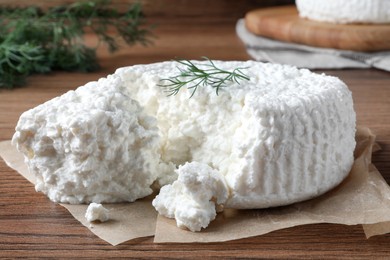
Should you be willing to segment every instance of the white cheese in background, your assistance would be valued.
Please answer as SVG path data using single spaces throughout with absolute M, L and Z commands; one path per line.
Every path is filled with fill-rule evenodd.
M 231 191 L 231 196 L 226 203 L 226 207 L 241 208 L 260 208 L 285 205 L 304 200 L 320 195 L 339 184 L 347 175 L 353 162 L 353 153 L 355 145 L 355 116 L 351 93 L 343 82 L 334 77 L 316 74 L 304 69 L 274 64 L 266 64 L 254 61 L 240 62 L 215 62 L 217 67 L 230 71 L 236 68 L 247 68 L 242 71 L 250 77 L 250 81 L 241 81 L 240 84 L 230 83 L 216 95 L 215 90 L 208 86 L 199 88 L 193 97 L 189 99 L 190 93 L 184 88 L 175 96 L 168 97 L 159 85 L 161 78 L 168 78 L 179 73 L 177 62 L 168 62 L 122 68 L 115 73 L 120 76 L 134 99 L 140 102 L 147 113 L 156 117 L 160 135 L 161 156 L 163 161 L 172 162 L 178 165 L 194 161 L 208 165 L 224 176 Z
M 130 98 L 119 77 L 114 75 L 96 82 L 91 82 L 75 91 L 70 91 L 22 114 L 16 128 L 16 132 L 13 138 L 13 143 L 24 153 L 29 169 L 36 177 L 36 190 L 45 193 L 52 201 L 76 204 L 76 203 L 134 201 L 152 193 L 151 184 L 155 181 L 160 170 L 159 139 L 155 118 L 146 115 L 138 103 Z M 167 165 L 163 165 L 170 173 L 174 170 Z
M 341 0 L 296 0 L 296 4 L 301 17 L 313 20 L 320 21 L 343 24 L 348 23 L 390 23 L 390 0 L 347 0 L 349 1 Z
M 215 219 L 218 208 L 224 204 L 228 198 L 229 193 L 224 176 L 207 165 L 196 162 L 191 162 L 179 167 L 177 171 L 178 178 L 173 184 L 162 187 L 158 196 L 153 201 L 153 205 L 160 214 L 170 218 L 175 218 L 178 226 L 182 228 L 187 228 L 192 231 L 199 231 L 203 228 L 207 227 L 211 221 Z
M 85 214 L 85 217 L 89 223 L 90 222 L 97 221 L 104 222 L 109 220 L 109 210 L 105 208 L 104 208 L 102 204 L 95 203 L 91 203 L 88 207 Z

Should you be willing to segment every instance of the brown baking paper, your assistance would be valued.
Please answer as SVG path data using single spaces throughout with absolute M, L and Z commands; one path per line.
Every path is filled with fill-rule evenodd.
M 110 222 L 89 224 L 84 217 L 87 205 L 76 205 L 60 204 L 68 209 L 71 214 L 85 226 L 102 239 L 114 245 L 136 238 L 155 235 L 155 242 L 210 242 L 231 240 L 264 234 L 276 230 L 300 225 L 316 223 L 334 223 L 351 225 L 358 224 L 363 224 L 367 237 L 390 232 L 390 188 L 377 170 L 371 163 L 371 155 L 375 140 L 375 136 L 366 128 L 359 128 L 357 134 L 357 147 L 355 153 L 355 162 L 350 174 L 344 182 L 333 190 L 318 198 L 305 202 L 283 207 L 259 210 L 236 210 L 228 209 L 218 215 L 216 220 L 206 229 L 196 233 L 179 229 L 176 225 L 175 220 L 159 216 L 155 230 L 156 214 L 149 198 L 132 203 L 122 204 L 105 204 L 104 206 L 110 209 Z M 0 142 L 0 155 L 10 167 L 14 169 L 31 182 L 34 183 L 34 177 L 28 171 L 21 154 L 11 145 L 10 141 Z
M 66 208 L 72 215 L 76 219 L 80 222 L 95 234 L 102 239 L 113 245 L 117 245 L 129 240 L 141 237 L 153 236 L 155 232 L 155 226 L 157 214 L 151 203 L 152 199 L 149 197 L 132 203 L 110 204 L 104 204 L 104 207 L 110 210 L 109 214 L 110 218 L 107 222 L 101 223 L 96 222 L 90 223 L 84 217 L 88 205 L 83 205 L 59 204 Z M 32 183 L 35 184 L 35 179 L 33 175 L 29 173 L 28 169 L 24 161 L 23 155 L 17 151 L 15 147 L 11 145 L 11 141 L 0 142 L 0 155 L 4 160 L 8 166 L 15 170 Z
M 229 209 L 220 214 L 206 229 L 196 233 L 179 229 L 176 225 L 176 220 L 158 216 L 154 241 L 158 243 L 175 242 L 217 242 L 237 239 L 265 234 L 277 230 L 300 225 L 319 223 L 330 223 L 350 225 L 363 224 L 367 237 L 385 233 L 390 230 L 390 193 L 390 188 L 381 175 L 371 162 L 372 149 L 378 149 L 374 142 L 375 137 L 368 128 L 359 128 L 357 132 L 357 146 L 355 152 L 355 161 L 349 176 L 338 186 L 329 192 L 315 199 L 283 207 L 253 210 L 237 210 Z

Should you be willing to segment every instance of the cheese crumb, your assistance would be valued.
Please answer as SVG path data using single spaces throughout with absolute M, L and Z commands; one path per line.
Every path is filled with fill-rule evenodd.
M 85 217 L 89 223 L 90 222 L 97 221 L 104 222 L 109 220 L 109 210 L 105 208 L 104 208 L 102 204 L 95 203 L 91 203 L 88 207 L 86 213 L 85 212 Z
M 192 231 L 199 231 L 203 228 L 207 227 L 211 221 L 215 219 L 217 210 L 225 203 L 229 195 L 228 189 L 223 175 L 206 164 L 195 162 L 191 162 L 180 166 L 177 171 L 178 179 L 173 184 L 162 187 L 158 196 L 153 201 L 153 205 L 160 214 L 170 218 L 175 218 L 178 227 L 183 228 L 187 228 Z

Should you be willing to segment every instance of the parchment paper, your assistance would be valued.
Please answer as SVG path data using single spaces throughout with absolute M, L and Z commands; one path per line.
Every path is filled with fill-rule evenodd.
M 356 136 L 357 142 L 355 153 L 356 160 L 348 177 L 339 186 L 327 193 L 315 199 L 287 206 L 275 208 L 254 210 L 226 210 L 218 215 L 216 219 L 203 231 L 196 233 L 179 229 L 176 225 L 176 220 L 158 216 L 154 242 L 160 243 L 173 242 L 214 242 L 231 240 L 260 235 L 277 230 L 300 225 L 319 223 L 332 223 L 349 225 L 364 224 L 364 229 L 367 237 L 386 233 L 390 231 L 390 209 L 390 189 L 385 180 L 371 162 L 372 148 L 377 149 L 374 142 L 375 137 L 368 128 L 359 128 Z
M 168 242 L 211 242 L 224 241 L 260 235 L 280 229 L 306 224 L 319 223 L 334 223 L 351 225 L 362 224 L 367 237 L 390 232 L 390 189 L 386 182 L 371 162 L 372 148 L 376 149 L 375 142 L 375 137 L 368 128 L 359 128 L 356 138 L 358 143 L 355 153 L 355 162 L 350 174 L 345 181 L 333 190 L 318 198 L 289 206 L 259 210 L 236 210 L 228 209 L 218 215 L 216 220 L 212 222 L 208 228 L 197 233 L 179 229 L 176 225 L 175 220 L 159 216 L 156 221 L 156 213 L 151 204 L 151 197 L 133 203 L 119 204 L 104 204 L 110 211 L 111 220 L 104 223 L 88 223 L 84 217 L 87 205 L 75 205 L 61 204 L 79 221 L 99 237 L 112 245 L 116 245 L 135 238 L 155 235 L 155 242 L 161 243 Z M 30 175 L 23 160 L 23 156 L 11 145 L 10 141 L 0 142 L 0 155 L 9 166 L 17 171 L 28 180 L 33 183 L 35 178 Z

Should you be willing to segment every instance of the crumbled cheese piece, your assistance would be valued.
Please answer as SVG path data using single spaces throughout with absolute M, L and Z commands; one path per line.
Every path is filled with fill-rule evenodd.
M 344 24 L 347 23 L 390 23 L 390 1 L 386 0 L 328 0 L 325 1 L 321 0 L 297 0 L 296 3 L 300 16 L 304 18 L 308 18 L 312 20 L 321 21 Z
M 114 75 L 95 82 L 91 82 L 75 91 L 70 91 L 22 114 L 17 125 L 13 141 L 25 155 L 29 170 L 36 176 L 36 190 L 45 193 L 52 201 L 75 204 L 79 203 L 132 201 L 146 196 L 152 193 L 151 184 L 156 180 L 160 167 L 159 137 L 155 118 L 146 115 L 136 100 L 131 99 L 120 78 Z
M 178 179 L 173 184 L 162 187 L 158 196 L 153 201 L 153 205 L 160 214 L 170 218 L 175 218 L 178 226 L 182 228 L 187 228 L 192 231 L 199 231 L 203 228 L 206 228 L 214 218 L 215 220 L 217 208 L 225 203 L 228 198 L 228 189 L 223 175 L 219 174 L 219 172 L 204 164 L 196 162 L 191 162 L 179 167 L 177 171 L 178 175 Z
M 86 218 L 88 222 L 97 221 L 104 222 L 109 220 L 109 210 L 105 208 L 104 208 L 102 204 L 95 203 L 91 203 L 88 207 L 85 214 L 85 218 Z

